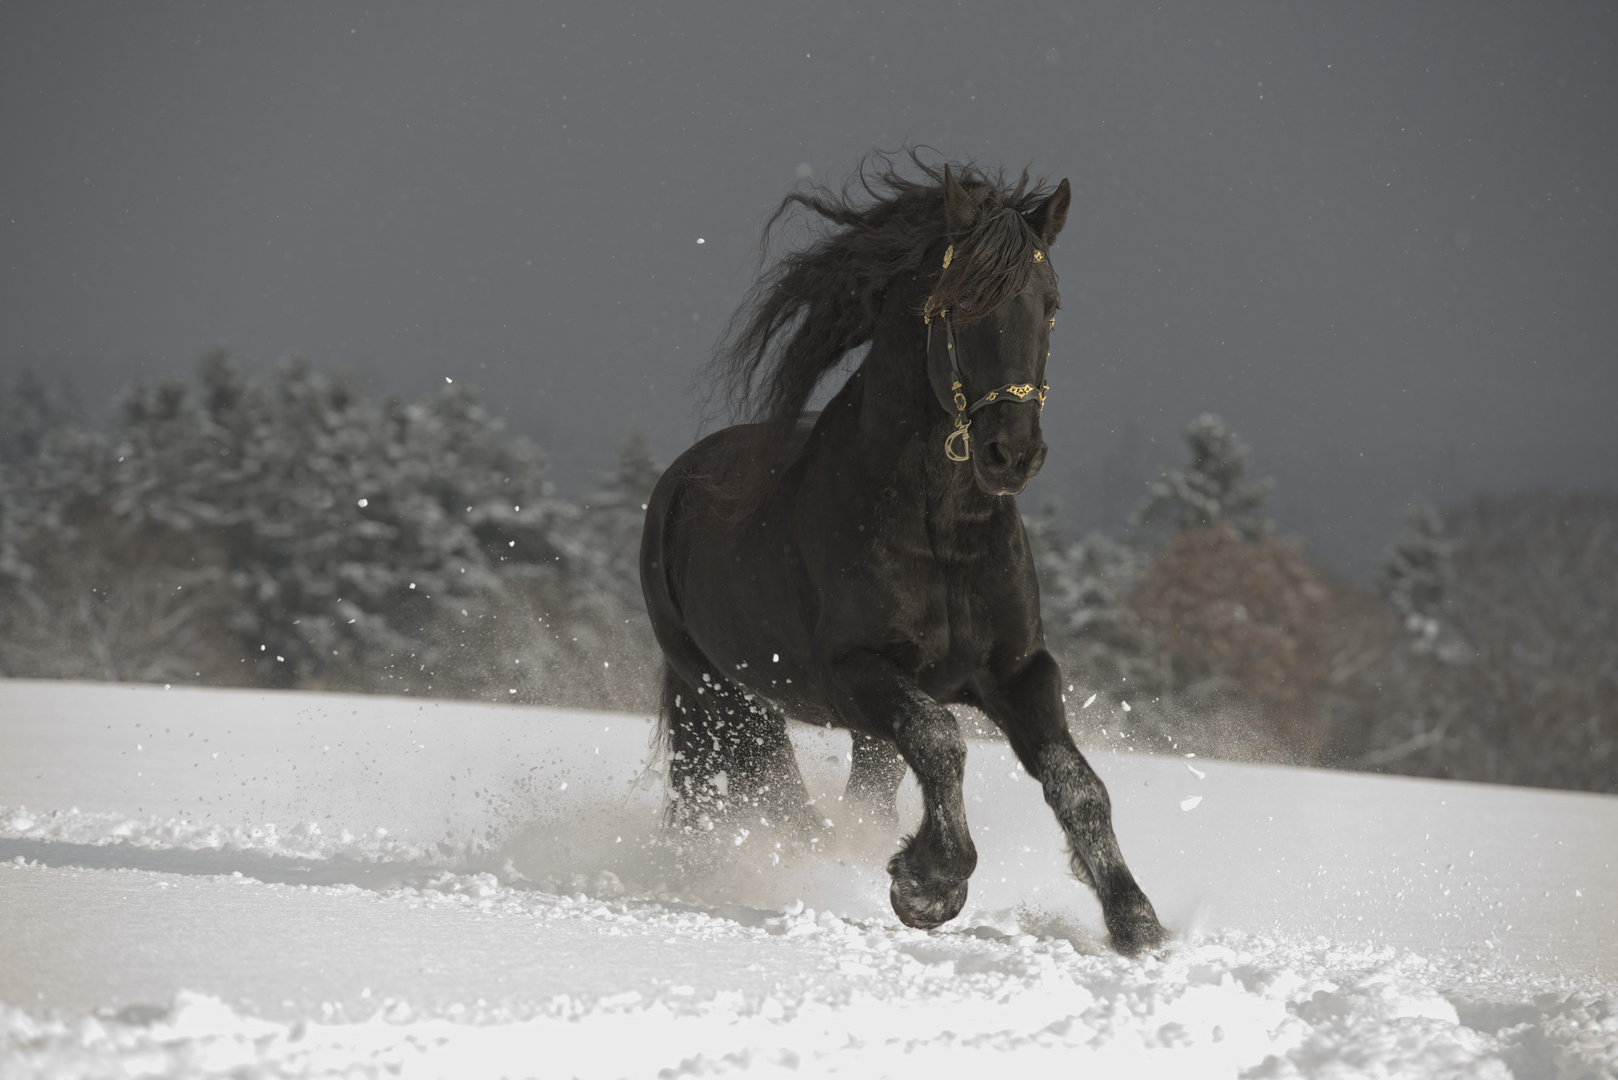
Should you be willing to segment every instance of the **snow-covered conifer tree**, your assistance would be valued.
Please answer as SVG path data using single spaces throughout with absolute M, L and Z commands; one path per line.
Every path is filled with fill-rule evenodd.
M 1048 636 L 1077 637 L 1104 626 L 1114 625 L 1131 617 L 1129 600 L 1144 578 L 1147 561 L 1144 555 L 1128 544 L 1118 542 L 1095 530 L 1076 542 L 1069 539 L 1061 523 L 1059 504 L 1049 499 L 1035 518 L 1028 522 L 1028 534 L 1041 584 L 1041 617 Z
M 166 383 L 154 388 L 138 386 L 124 396 L 122 426 L 140 430 L 140 451 L 117 445 L 36 399 L 27 405 L 33 427 L 6 425 L 10 433 L 23 432 L 24 440 L 10 439 L 6 453 L 14 458 L 8 501 L 19 508 L 8 562 L 21 569 L 0 611 L 0 646 L 12 671 L 47 677 L 122 679 L 157 681 L 219 674 L 220 618 L 230 602 L 219 547 L 183 530 L 189 519 L 170 510 L 162 483 L 141 485 L 142 477 L 175 470 L 160 463 L 178 448 L 183 448 L 197 419 L 181 384 Z M 120 512 L 120 505 L 136 507 L 138 514 Z
M 45 535 L 65 527 L 71 506 L 86 499 L 94 499 L 103 489 L 105 440 L 80 422 L 81 409 L 69 386 L 49 386 L 31 372 L 24 372 L 0 390 L 0 586 L 22 587 L 34 576 L 25 542 L 50 547 L 51 540 Z
M 1406 507 L 1402 528 L 1386 550 L 1378 570 L 1378 585 L 1404 618 L 1416 651 L 1449 662 L 1463 662 L 1470 654 L 1445 613 L 1454 579 L 1455 542 L 1449 535 L 1442 515 L 1425 500 L 1418 498 Z
M 79 410 L 69 388 L 50 386 L 27 370 L 6 385 L 0 385 L 0 586 L 18 586 L 30 579 L 32 571 L 22 549 L 25 536 L 55 518 L 62 502 L 71 499 L 87 478 L 75 475 L 86 461 L 93 435 L 78 423 Z
M 1196 529 L 1226 521 L 1251 540 L 1268 524 L 1258 512 L 1275 485 L 1272 478 L 1248 484 L 1243 481 L 1251 454 L 1250 448 L 1220 416 L 1205 412 L 1190 422 L 1183 433 L 1191 451 L 1191 460 L 1185 468 L 1169 468 L 1148 485 L 1148 496 L 1136 512 L 1135 519 L 1140 525 L 1166 522 L 1178 529 Z
M 574 510 L 556 496 L 546 476 L 548 464 L 542 451 L 529 440 L 505 433 L 504 422 L 488 413 L 475 389 L 453 385 L 418 403 L 406 405 L 392 399 L 384 405 L 389 458 L 398 464 L 393 498 L 426 497 L 437 511 L 422 503 L 411 520 L 423 548 L 437 547 L 445 558 L 456 557 L 465 541 L 456 530 L 469 529 L 472 542 L 489 562 L 558 563 L 564 560 L 566 544 L 562 537 Z
M 127 391 L 118 409 L 112 507 L 122 519 L 214 538 L 225 546 L 231 582 L 244 600 L 228 618 L 262 681 L 280 685 L 320 678 L 330 669 L 374 669 L 413 658 L 413 668 L 428 673 L 435 653 L 424 639 L 428 623 L 497 588 L 496 562 L 556 562 L 562 547 L 558 528 L 570 515 L 550 494 L 543 455 L 527 441 L 509 437 L 468 388 L 452 386 L 421 403 L 371 403 L 348 376 L 321 372 L 297 357 L 281 362 L 267 381 L 247 378 L 226 355 L 214 354 L 202 362 L 200 397 L 179 380 Z

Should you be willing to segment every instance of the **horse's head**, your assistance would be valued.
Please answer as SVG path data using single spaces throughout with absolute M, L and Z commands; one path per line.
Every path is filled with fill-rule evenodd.
M 943 449 L 953 461 L 969 461 L 978 488 L 991 495 L 1019 494 L 1044 463 L 1047 447 L 1041 435 L 1040 418 L 1046 394 L 1046 368 L 1060 295 L 1047 251 L 1065 223 L 1071 199 L 1068 180 L 1025 213 L 990 201 L 980 205 L 946 168 L 943 187 L 945 216 L 950 239 L 938 282 L 927 304 L 930 382 L 954 425 Z

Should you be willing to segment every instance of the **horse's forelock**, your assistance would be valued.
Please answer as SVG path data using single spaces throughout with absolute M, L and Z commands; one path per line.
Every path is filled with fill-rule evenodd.
M 949 308 L 958 324 L 968 324 L 982 319 L 1027 289 L 1037 265 L 1035 255 L 1040 249 L 1038 239 L 1028 226 L 1017 201 L 984 208 L 969 235 L 957 242 L 950 265 L 942 270 L 926 304 L 930 309 Z

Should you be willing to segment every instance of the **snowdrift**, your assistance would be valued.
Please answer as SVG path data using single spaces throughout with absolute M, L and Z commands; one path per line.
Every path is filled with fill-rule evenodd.
M 1066 874 L 1058 831 L 1034 785 L 999 742 L 972 742 L 966 796 L 981 860 L 962 916 L 930 934 L 901 927 L 887 906 L 884 861 L 896 843 L 838 812 L 849 741 L 837 732 L 794 730 L 805 778 L 831 825 L 805 849 L 761 826 L 720 838 L 725 857 L 699 874 L 683 870 L 658 840 L 659 785 L 644 717 L 386 698 L 0 681 L 0 1075 L 145 1075 L 674 1076 L 720 1074 L 964 1075 L 1008 1064 L 1033 1075 L 1294 1076 L 1369 1075 L 1575 1077 L 1618 1075 L 1618 798 L 1085 750 L 1109 784 L 1123 850 L 1176 939 L 1163 954 L 1131 962 L 1108 952 L 1096 902 Z M 913 824 L 920 800 L 901 791 L 901 825 Z

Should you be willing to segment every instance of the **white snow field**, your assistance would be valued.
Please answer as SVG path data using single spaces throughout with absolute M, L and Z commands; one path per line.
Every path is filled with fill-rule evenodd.
M 884 863 L 897 837 L 870 835 L 837 811 L 847 736 L 805 728 L 793 732 L 807 780 L 833 826 L 801 852 L 760 828 L 720 838 L 729 856 L 699 876 L 681 872 L 658 837 L 659 777 L 647 771 L 650 720 L 641 717 L 403 699 L 0 680 L 0 1077 L 232 1076 L 667 1077 L 722 1075 L 956 1076 L 1219 1077 L 1615 1077 L 1618 1062 L 1618 798 L 1086 750 L 1109 785 L 1124 853 L 1176 939 L 1159 955 L 1129 961 L 1108 951 L 1095 900 L 1068 876 L 1057 829 L 1037 790 L 1000 742 L 972 742 L 967 796 L 980 862 L 963 915 L 933 933 L 903 928 L 889 911 Z M 901 816 L 913 823 L 919 807 L 907 781 Z

